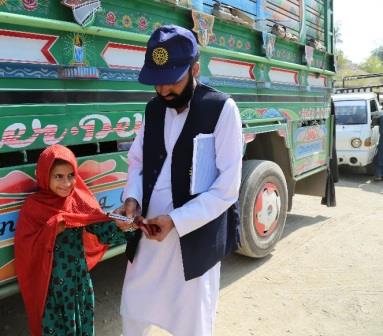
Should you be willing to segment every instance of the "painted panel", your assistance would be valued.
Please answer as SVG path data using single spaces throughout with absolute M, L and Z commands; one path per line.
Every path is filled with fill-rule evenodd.
M 18 212 L 24 199 L 36 189 L 36 182 L 34 176 L 34 165 L 29 165 L 15 169 L 0 169 L 0 284 L 7 282 L 14 277 L 14 265 L 13 242 L 18 216 Z M 126 152 L 113 154 L 94 156 L 91 158 L 79 158 L 79 173 L 94 193 L 101 206 L 106 212 L 121 206 L 123 188 L 126 182 L 127 172 Z
M 51 35 L 28 33 L 17 31 L 4 30 L 0 29 L 0 62 L 32 63 L 43 64 L 57 64 L 57 62 L 50 50 L 51 46 L 55 43 L 58 37 Z
M 117 139 L 122 140 L 133 138 L 140 127 L 142 122 L 142 113 L 137 112 L 121 111 L 111 113 L 88 113 L 66 114 L 47 114 L 17 117 L 13 116 L 0 118 L 0 148 L 1 152 L 6 152 L 31 149 L 36 148 L 41 148 L 58 143 L 66 145 L 113 140 Z
M 294 85 L 298 84 L 298 71 L 289 70 L 280 68 L 272 67 L 269 72 L 269 77 L 271 82 L 276 82 L 294 84 Z
M 214 57 L 210 59 L 208 67 L 210 72 L 212 76 L 216 76 L 231 77 L 243 79 L 254 80 L 255 78 L 254 74 L 254 70 L 255 64 L 246 62 L 238 61 Z
M 106 64 L 111 68 L 124 69 L 129 69 L 140 70 L 144 64 L 146 48 L 132 45 L 117 43 L 108 42 L 101 54 Z
M 294 154 L 296 159 L 300 159 L 304 157 L 310 156 L 314 154 L 317 154 L 325 150 L 326 137 L 327 133 L 327 129 L 323 126 L 312 126 L 308 127 L 304 127 L 298 128 L 295 134 L 294 140 L 295 146 Z
M 327 161 L 328 135 L 328 125 L 315 125 L 317 126 L 300 127 L 296 129 L 294 136 L 294 173 L 297 175 L 304 173 L 321 166 L 325 165 Z
M 309 74 L 307 77 L 307 81 L 309 86 L 320 87 L 326 87 L 326 77 L 322 76 L 312 75 L 314 74 Z

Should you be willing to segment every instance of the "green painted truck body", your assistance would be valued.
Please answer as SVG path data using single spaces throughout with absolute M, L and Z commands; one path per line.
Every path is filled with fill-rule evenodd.
M 176 24 L 194 30 L 201 45 L 201 68 L 200 81 L 230 94 L 239 106 L 243 123 L 244 143 L 244 162 L 251 160 L 274 162 L 282 169 L 288 190 L 288 208 L 295 192 L 323 197 L 332 144 L 333 122 L 330 112 L 330 97 L 334 73 L 332 0 L 268 0 L 222 1 L 220 6 L 211 0 L 150 1 L 146 0 L 59 1 L 37 0 L 0 0 L 0 298 L 17 291 L 14 270 L 13 242 L 18 212 L 26 196 L 36 190 L 34 167 L 39 154 L 46 146 L 57 143 L 69 146 L 79 158 L 80 172 L 105 210 L 119 207 L 128 168 L 126 154 L 142 121 L 146 102 L 155 95 L 153 87 L 141 85 L 137 80 L 139 71 L 143 64 L 146 42 L 153 31 L 162 24 Z M 266 181 L 265 188 L 254 197 L 253 207 L 241 210 L 255 216 L 253 229 L 256 234 L 259 227 L 256 208 L 262 195 L 275 204 L 277 212 L 286 211 L 280 207 L 281 197 L 278 188 Z M 276 229 L 272 227 L 260 234 L 260 239 L 266 239 Z M 122 247 L 116 247 L 110 255 L 122 252 Z M 270 33 L 279 30 L 283 31 L 279 34 Z M 275 244 L 275 238 L 269 245 Z

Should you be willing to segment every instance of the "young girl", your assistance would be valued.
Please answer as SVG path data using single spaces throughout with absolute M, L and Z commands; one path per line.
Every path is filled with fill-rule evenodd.
M 87 335 L 92 336 L 94 332 L 94 294 L 89 271 L 101 258 L 107 248 L 106 244 L 126 242 L 125 233 L 119 230 L 102 211 L 97 201 L 78 174 L 77 162 L 73 153 L 62 145 L 53 145 L 42 152 L 37 163 L 36 174 L 39 191 L 28 197 L 20 212 L 15 235 L 15 249 L 16 271 L 20 289 L 26 308 L 30 331 L 33 336 L 48 335 L 60 335 L 64 336 Z

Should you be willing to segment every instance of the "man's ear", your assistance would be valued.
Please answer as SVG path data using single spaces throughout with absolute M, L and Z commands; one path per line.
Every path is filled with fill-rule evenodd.
M 197 77 L 199 75 L 200 71 L 200 64 L 201 63 L 197 62 L 192 66 L 192 75 L 193 77 Z

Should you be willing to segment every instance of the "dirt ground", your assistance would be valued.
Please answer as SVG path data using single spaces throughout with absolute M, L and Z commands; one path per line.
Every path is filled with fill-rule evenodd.
M 337 189 L 337 208 L 322 207 L 318 198 L 297 195 L 294 199 L 293 211 L 288 215 L 286 227 L 282 238 L 270 256 L 261 260 L 256 260 L 234 254 L 228 257 L 222 264 L 220 299 L 215 332 L 215 336 L 279 336 L 283 335 L 308 336 L 383 336 L 383 182 L 373 182 L 369 176 L 343 170 Z M 124 271 L 124 258 L 120 256 L 100 264 L 92 273 L 96 294 L 96 330 L 98 336 L 119 336 L 121 332 L 118 311 L 121 288 Z M 19 294 L 1 301 L 0 306 L 0 336 L 18 336 L 27 335 L 25 317 Z M 169 335 L 155 327 L 151 336 Z

